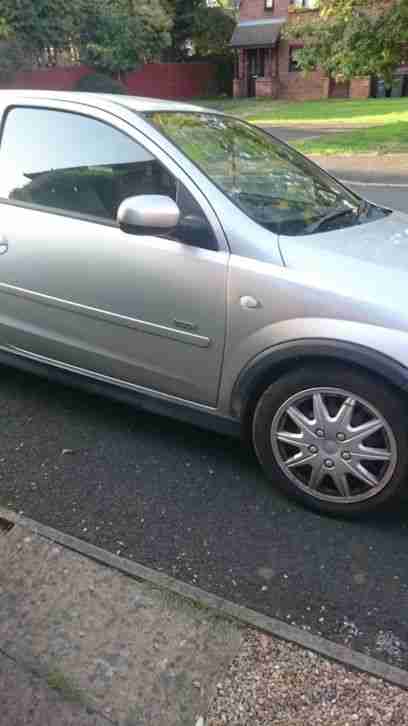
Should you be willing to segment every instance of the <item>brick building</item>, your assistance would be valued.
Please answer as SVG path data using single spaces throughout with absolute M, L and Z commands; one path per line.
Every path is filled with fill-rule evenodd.
M 236 49 L 237 57 L 234 86 L 234 97 L 265 96 L 278 99 L 297 100 L 314 100 L 332 97 L 368 98 L 370 94 L 370 79 L 355 79 L 348 83 L 337 83 L 332 79 L 327 78 L 321 71 L 310 73 L 305 77 L 298 69 L 294 54 L 300 43 L 292 43 L 282 37 L 282 30 L 286 23 L 308 21 L 318 17 L 317 0 L 242 0 L 239 4 L 239 21 L 231 41 L 232 47 Z

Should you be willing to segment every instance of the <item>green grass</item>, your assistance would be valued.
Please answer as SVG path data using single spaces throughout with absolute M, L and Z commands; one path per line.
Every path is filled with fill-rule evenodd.
M 323 126 L 327 125 L 352 127 L 350 131 L 329 134 L 319 139 L 294 142 L 296 147 L 305 154 L 346 155 L 376 153 L 380 154 L 395 153 L 408 153 L 408 97 L 392 99 L 343 100 L 330 100 L 303 102 L 293 102 L 275 101 L 271 99 L 213 99 L 201 100 L 202 104 L 242 118 L 252 123 L 270 126 L 276 125 L 285 126 Z
M 360 129 L 348 132 L 334 133 L 315 139 L 295 142 L 294 146 L 303 153 L 308 154 L 339 155 L 348 155 L 374 153 L 380 154 L 401 153 L 408 153 L 408 121 L 364 129 Z
M 345 100 L 331 100 L 300 102 L 293 102 L 275 101 L 271 99 L 233 99 L 229 98 L 219 99 L 203 99 L 199 102 L 208 107 L 220 110 L 242 118 L 253 123 L 268 125 L 322 125 L 329 124 L 334 125 L 349 124 L 359 126 L 376 126 L 401 122 L 408 122 L 408 97 L 392 99 Z
M 80 690 L 63 672 L 58 669 L 54 669 L 47 674 L 47 683 L 50 688 L 57 691 L 69 702 L 84 704 L 84 696 Z

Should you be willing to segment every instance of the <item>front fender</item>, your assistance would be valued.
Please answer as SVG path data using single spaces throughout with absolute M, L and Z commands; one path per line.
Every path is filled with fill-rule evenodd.
M 344 337 L 314 335 L 315 329 L 322 330 L 321 320 L 316 321 L 317 325 L 312 325 L 310 320 L 304 322 L 308 335 L 297 337 L 293 336 L 286 339 L 276 335 L 276 328 L 281 324 L 271 326 L 275 331 L 272 340 L 277 339 L 282 342 L 262 348 L 243 365 L 235 377 L 229 396 L 229 413 L 241 418 L 249 403 L 253 398 L 260 384 L 270 374 L 270 381 L 282 374 L 295 364 L 301 366 L 307 359 L 318 358 L 358 365 L 382 377 L 404 391 L 408 390 L 408 333 L 352 323 L 347 323 L 345 331 L 341 331 L 338 321 L 326 321 L 332 330 L 336 327 L 336 333 L 344 332 Z M 355 327 L 365 329 L 355 331 Z

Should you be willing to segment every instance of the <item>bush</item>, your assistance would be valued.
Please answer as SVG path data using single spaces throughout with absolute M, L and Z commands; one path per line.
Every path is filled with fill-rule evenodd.
M 0 40 L 0 82 L 11 82 L 14 73 L 20 70 L 24 70 L 30 67 L 30 65 L 27 61 L 25 50 L 23 48 L 15 39 L 11 40 Z
M 218 94 L 223 94 L 233 97 L 234 62 L 234 60 L 231 54 L 213 60 L 217 63 L 216 81 L 218 86 Z
M 75 87 L 75 91 L 100 93 L 117 94 L 127 94 L 127 88 L 120 82 L 100 73 L 91 73 L 82 77 L 77 83 Z
M 215 68 L 214 80 L 210 85 L 204 95 L 208 97 L 222 95 L 233 96 L 234 58 L 231 52 L 224 55 L 210 55 L 202 56 L 196 55 L 191 58 L 189 62 L 199 62 L 212 63 Z

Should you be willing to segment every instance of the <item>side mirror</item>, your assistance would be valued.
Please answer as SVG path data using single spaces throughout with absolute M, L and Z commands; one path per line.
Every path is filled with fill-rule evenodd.
M 160 231 L 169 230 L 174 228 L 178 225 L 181 215 L 179 207 L 170 197 L 159 195 L 141 195 L 139 196 L 129 197 L 122 202 L 117 213 L 117 221 L 123 231 L 135 234 L 160 233 Z

